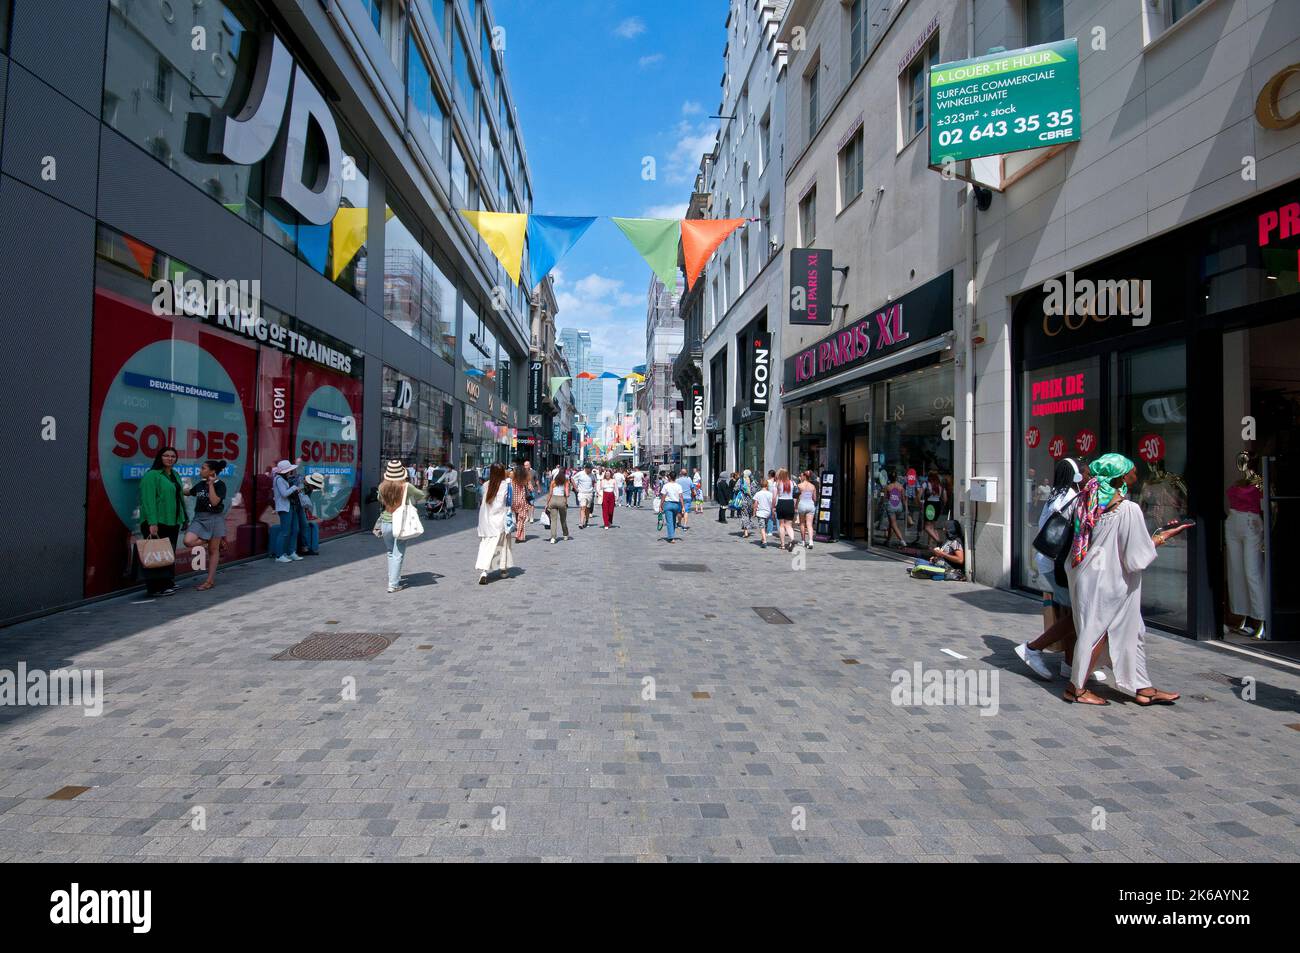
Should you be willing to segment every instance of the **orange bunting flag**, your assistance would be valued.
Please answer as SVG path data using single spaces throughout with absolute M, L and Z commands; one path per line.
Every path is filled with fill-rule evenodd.
M 694 282 L 717 247 L 735 230 L 747 222 L 744 218 L 712 220 L 681 220 L 681 237 L 688 289 L 692 287 Z

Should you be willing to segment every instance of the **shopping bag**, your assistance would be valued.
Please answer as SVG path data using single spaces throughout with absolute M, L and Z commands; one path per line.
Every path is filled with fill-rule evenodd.
M 401 542 L 420 537 L 424 531 L 416 507 L 408 502 L 405 491 L 402 503 L 393 514 L 393 527 L 394 537 Z
M 138 562 L 143 569 L 158 569 L 173 565 L 175 560 L 175 549 L 170 539 L 164 538 L 143 538 L 136 540 L 135 544 Z
M 543 511 L 541 517 L 541 524 L 543 528 L 548 529 L 550 528 L 551 522 L 548 511 Z

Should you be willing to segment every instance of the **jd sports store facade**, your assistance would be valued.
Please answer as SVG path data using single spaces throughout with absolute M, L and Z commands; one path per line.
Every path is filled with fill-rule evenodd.
M 1170 542 L 1143 576 L 1143 614 L 1155 626 L 1202 639 L 1227 638 L 1291 656 L 1300 655 L 1300 590 L 1292 583 L 1300 571 L 1292 542 L 1300 531 L 1300 289 L 1300 187 L 1300 180 L 1067 276 L 1059 276 L 1060 288 L 1036 289 L 1016 301 L 1014 348 L 1018 370 L 1013 447 L 1012 505 L 1019 516 L 1013 548 L 1013 580 L 1032 592 L 1044 589 L 1030 559 L 1032 540 L 1057 460 L 1068 454 L 1087 462 L 1110 450 L 1134 460 L 1140 481 L 1130 490 L 1153 531 L 1170 520 L 1188 516 L 1196 526 Z M 1252 482 L 1237 461 L 1242 453 L 1264 500 L 1257 512 L 1233 517 L 1227 491 Z M 1231 629 L 1245 617 L 1267 622 L 1262 640 L 1245 637 Z M 1100 281 L 1124 281 L 1103 298 L 1095 294 Z
M 269 472 L 278 460 L 303 458 L 302 473 L 322 475 L 326 488 L 313 496 L 325 540 L 368 527 L 378 513 L 366 495 L 378 484 L 384 455 L 417 467 L 508 456 L 527 353 L 527 302 L 452 210 L 467 204 L 526 209 L 530 194 L 501 64 L 490 43 L 490 5 L 454 3 L 385 4 L 379 30 L 361 3 L 276 4 L 239 0 L 190 3 L 0 0 L 12 20 L 0 34 L 0 208 L 8 224 L 0 285 L 10 386 L 0 437 L 21 465 L 0 472 L 0 490 L 8 500 L 29 499 L 45 484 L 62 502 L 35 520 L 8 520 L 0 533 L 0 559 L 42 567 L 0 586 L 0 624 L 136 586 L 132 555 L 139 522 L 139 479 L 163 445 L 178 448 L 177 475 L 188 488 L 209 457 L 226 463 L 226 561 L 264 554 L 277 526 Z M 419 132 L 403 131 L 397 103 L 422 90 Z M 280 112 L 280 121 L 249 127 L 225 119 L 246 107 Z M 271 65 L 258 105 L 249 103 L 252 76 L 264 56 Z M 442 87 L 463 77 L 475 88 L 469 108 Z M 488 306 L 497 284 L 515 293 L 504 310 Z M 177 574 L 189 572 L 191 553 L 180 547 Z

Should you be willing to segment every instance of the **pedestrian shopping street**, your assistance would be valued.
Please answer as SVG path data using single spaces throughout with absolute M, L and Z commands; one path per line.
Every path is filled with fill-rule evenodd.
M 1144 710 L 1112 693 L 1106 711 L 1061 702 L 1062 681 L 1036 681 L 1011 651 L 1041 627 L 1036 602 L 975 584 L 911 580 L 900 563 L 844 544 L 817 544 L 800 572 L 789 553 L 740 540 L 737 524 L 717 525 L 715 509 L 696 516 L 675 547 L 663 543 L 650 510 L 619 508 L 615 530 L 579 529 L 570 509 L 573 540 L 550 545 L 533 524 L 510 579 L 479 586 L 472 565 L 478 542 L 472 513 L 434 524 L 406 557 L 407 590 L 386 594 L 384 548 L 366 533 L 328 542 L 320 557 L 285 566 L 263 559 L 221 571 L 215 590 L 146 601 L 135 593 L 8 629 L 0 667 L 101 669 L 106 693 L 100 718 L 70 707 L 6 707 L 0 731 L 0 860 L 512 859 L 661 861 L 666 860 L 1166 861 L 1300 860 L 1299 676 L 1216 648 L 1149 634 L 1150 669 L 1157 686 L 1184 693 L 1177 705 Z M 895 705 L 891 673 L 916 668 L 981 674 L 997 705 Z M 276 660 L 272 657 L 318 632 L 389 634 L 396 639 L 370 662 Z M 768 624 L 753 607 L 776 607 L 791 624 Z M 77 796 L 49 797 L 69 785 L 89 788 Z M 353 678 L 356 700 L 341 699 Z

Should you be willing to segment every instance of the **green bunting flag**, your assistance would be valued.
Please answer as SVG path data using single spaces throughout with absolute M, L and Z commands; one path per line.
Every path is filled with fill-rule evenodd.
M 560 387 L 566 382 L 572 379 L 571 377 L 565 376 L 550 377 L 550 395 L 553 398 Z
M 612 221 L 616 224 L 669 291 L 676 291 L 678 249 L 681 233 L 681 221 L 677 219 L 645 219 L 612 217 Z

